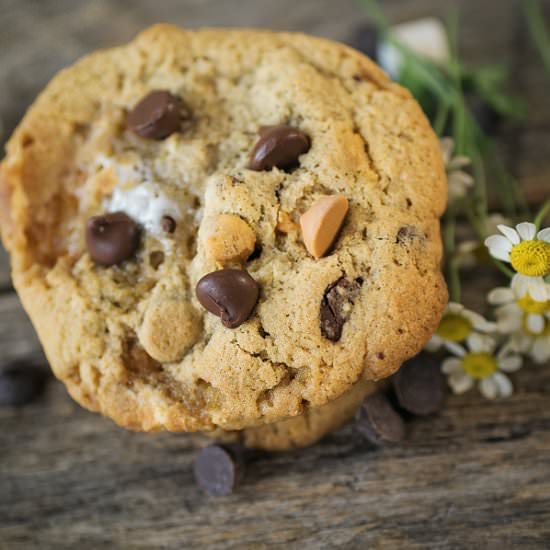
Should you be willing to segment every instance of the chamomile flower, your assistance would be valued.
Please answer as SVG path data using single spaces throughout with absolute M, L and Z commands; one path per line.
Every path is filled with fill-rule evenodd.
M 448 181 L 449 202 L 464 197 L 468 190 L 474 183 L 473 177 L 464 170 L 471 164 L 470 159 L 464 156 L 453 156 L 455 144 L 453 139 L 449 137 L 445 137 L 440 140 L 440 144 L 446 169 Z
M 506 373 L 517 371 L 522 366 L 522 358 L 507 346 L 504 347 L 495 355 L 496 342 L 491 336 L 473 333 L 467 340 L 467 349 L 460 346 L 454 353 L 458 357 L 449 357 L 442 362 L 442 370 L 448 377 L 448 383 L 454 393 L 459 394 L 466 392 L 477 384 L 480 392 L 488 399 L 492 399 L 510 396 L 513 392 L 513 386 Z
M 525 328 L 512 334 L 509 343 L 510 349 L 528 356 L 536 363 L 543 364 L 550 362 L 550 322 L 547 318 L 543 330 L 539 333 L 534 333 Z
M 543 229 L 537 233 L 535 224 L 524 222 L 517 225 L 515 229 L 504 225 L 499 225 L 498 229 L 504 235 L 492 235 L 485 240 L 485 244 L 489 249 L 490 254 L 497 259 L 510 263 L 516 272 L 512 280 L 512 288 L 522 297 L 529 293 L 532 299 L 541 302 L 550 299 L 547 286 L 544 281 L 544 277 L 550 273 L 550 228 Z
M 457 247 L 457 263 L 460 268 L 468 269 L 477 266 L 480 262 L 485 263 L 490 263 L 490 257 L 486 248 L 482 240 L 466 240 L 459 243 Z M 506 225 L 510 223 L 508 219 L 497 212 L 488 216 L 486 220 L 484 229 L 485 235 L 489 235 L 497 231 L 498 225 L 502 224 Z
M 497 321 L 497 327 L 499 331 L 505 334 L 509 334 L 521 331 L 526 331 L 534 335 L 539 335 L 544 331 L 546 326 L 550 320 L 550 300 L 540 301 L 536 301 L 532 299 L 529 293 L 522 297 L 515 291 L 511 288 L 506 287 L 502 288 L 495 288 L 488 295 L 488 300 L 490 304 L 498 306 L 495 310 L 495 314 Z M 550 297 L 550 287 L 547 291 Z
M 492 332 L 496 330 L 496 324 L 488 321 L 478 314 L 465 308 L 461 304 L 450 302 L 447 306 L 439 325 L 435 333 L 425 347 L 429 351 L 438 351 L 442 346 L 455 353 L 462 348 L 458 343 L 465 340 L 477 331 L 488 333 Z

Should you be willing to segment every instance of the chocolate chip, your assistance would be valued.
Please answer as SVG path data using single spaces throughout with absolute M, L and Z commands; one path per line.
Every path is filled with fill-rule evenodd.
M 35 365 L 18 362 L 14 362 L 0 368 L 0 406 L 22 406 L 32 401 L 42 393 L 48 378 L 48 371 L 44 368 Z
M 171 216 L 165 215 L 161 217 L 161 225 L 164 232 L 173 234 L 176 228 L 176 222 Z
M 144 138 L 159 140 L 163 139 L 180 130 L 181 122 L 182 118 L 187 116 L 182 103 L 180 99 L 167 91 L 159 90 L 151 92 L 138 102 L 129 113 L 127 117 L 127 127 L 136 134 Z
M 322 335 L 329 340 L 335 342 L 340 339 L 342 332 L 344 323 L 349 319 L 355 299 L 359 295 L 362 279 L 358 279 L 351 281 L 343 277 L 327 288 L 321 302 L 320 313 L 320 327 Z
M 392 383 L 399 406 L 408 412 L 417 415 L 427 415 L 435 413 L 441 410 L 446 396 L 446 390 L 445 379 L 441 371 L 439 363 L 435 357 L 423 352 L 412 359 L 404 363 L 396 374 L 392 378 Z
M 257 171 L 270 170 L 275 167 L 285 170 L 294 168 L 298 165 L 300 155 L 307 153 L 311 145 L 309 137 L 299 129 L 288 126 L 275 126 L 271 127 L 265 127 L 260 130 L 260 138 L 251 152 L 249 168 Z
M 155 250 L 149 254 L 149 262 L 151 266 L 154 270 L 157 270 L 164 261 L 165 259 L 165 255 L 163 251 Z
M 217 445 L 212 445 L 203 449 L 197 454 L 194 464 L 194 476 L 198 485 L 209 494 L 213 496 L 225 496 L 231 493 L 237 486 L 243 474 L 243 462 L 240 454 L 227 446 Z
M 420 236 L 416 227 L 411 225 L 404 225 L 399 228 L 396 238 L 396 244 L 402 244 L 409 240 L 417 238 Z
M 383 393 L 379 392 L 366 397 L 359 408 L 356 414 L 356 427 L 357 431 L 372 443 L 376 445 L 380 445 L 387 442 L 397 442 L 403 439 L 404 435 L 404 423 L 401 417 L 392 406 L 386 396 Z
M 221 318 L 223 325 L 229 328 L 236 328 L 248 319 L 257 302 L 259 295 L 259 287 L 255 280 L 249 275 L 247 271 L 235 269 L 222 269 L 208 274 L 201 278 L 197 284 L 196 289 L 197 298 L 204 308 Z
M 123 211 L 90 218 L 87 223 L 86 230 L 86 244 L 91 257 L 94 262 L 100 265 L 107 266 L 118 264 L 131 257 L 135 252 L 139 245 L 139 241 L 140 233 L 138 225 L 128 216 Z

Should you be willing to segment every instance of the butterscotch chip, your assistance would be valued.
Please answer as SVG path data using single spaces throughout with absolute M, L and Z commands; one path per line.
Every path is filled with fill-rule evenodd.
M 212 232 L 207 239 L 207 249 L 210 256 L 215 260 L 221 263 L 238 262 L 246 260 L 254 250 L 256 239 L 254 232 L 247 223 L 238 216 L 226 214 L 222 214 L 215 220 Z
M 316 258 L 322 257 L 327 251 L 333 243 L 342 224 L 349 207 L 347 199 L 344 196 L 338 195 L 322 197 L 314 203 L 308 211 L 301 216 L 300 221 L 304 243 L 309 253 Z
M 202 327 L 190 305 L 182 301 L 173 300 L 158 302 L 153 302 L 146 311 L 141 329 L 139 333 L 139 340 L 143 347 L 149 355 L 159 362 L 171 362 L 179 360 L 197 339 Z

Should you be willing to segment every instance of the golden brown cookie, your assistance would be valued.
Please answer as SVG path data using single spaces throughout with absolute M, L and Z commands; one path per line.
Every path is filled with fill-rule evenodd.
M 422 347 L 438 323 L 447 294 L 440 271 L 441 247 L 438 221 L 446 201 L 446 179 L 438 142 L 418 104 L 366 57 L 340 44 L 299 34 L 244 30 L 184 31 L 166 24 L 147 29 L 128 45 L 94 53 L 58 74 L 33 104 L 9 142 L 0 170 L 1 227 L 3 240 L 11 253 L 14 283 L 40 337 L 54 371 L 77 401 L 131 429 L 189 431 L 216 429 L 237 430 L 290 417 L 339 397 L 363 376 L 372 380 L 388 376 Z M 305 246 L 299 219 L 324 196 L 343 196 L 349 205 L 343 221 L 323 218 L 307 230 L 314 255 Z
M 362 400 L 384 384 L 364 380 L 360 380 L 348 391 L 336 399 L 320 407 L 307 409 L 304 414 L 269 424 L 249 428 L 236 432 L 225 432 L 218 430 L 207 435 L 227 441 L 238 442 L 250 448 L 261 449 L 269 451 L 283 451 L 298 448 L 303 448 L 314 444 L 327 434 L 336 430 L 351 420 L 354 416 Z

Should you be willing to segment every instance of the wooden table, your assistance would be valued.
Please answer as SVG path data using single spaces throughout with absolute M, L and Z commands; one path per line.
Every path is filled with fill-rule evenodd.
M 404 445 L 376 450 L 354 436 L 350 426 L 326 438 L 321 444 L 303 452 L 256 456 L 249 465 L 244 486 L 233 496 L 215 499 L 204 495 L 194 484 L 191 471 L 194 449 L 201 436 L 135 434 L 116 428 L 112 422 L 84 411 L 69 399 L 60 383 L 52 381 L 40 401 L 20 410 L 0 409 L 0 550 L 25 549 L 171 548 L 265 548 L 279 545 L 288 548 L 550 548 L 550 366 L 528 365 L 513 378 L 518 392 L 504 403 L 489 403 L 475 393 L 450 398 L 444 412 L 435 418 L 408 420 L 408 436 Z M 163 20 L 189 26 L 210 25 L 257 26 L 310 32 L 346 41 L 363 14 L 353 0 L 93 0 L 0 0 L 0 115 L 4 122 L 3 142 L 35 95 L 58 69 L 92 49 L 126 41 L 145 25 Z M 462 54 L 470 61 L 504 61 L 511 65 L 515 90 L 526 97 L 531 111 L 523 127 L 504 127 L 501 140 L 508 166 L 525 187 L 532 202 L 537 202 L 550 188 L 550 81 L 543 73 L 520 17 L 520 0 L 414 1 L 394 0 L 383 3 L 394 22 L 429 14 L 444 16 L 452 6 L 460 4 L 462 15 Z M 6 256 L 0 255 L 0 347 L 2 362 L 18 357 L 42 357 L 37 339 L 10 286 Z M 485 275 L 471 279 L 465 301 L 482 308 L 483 292 L 497 280 Z

